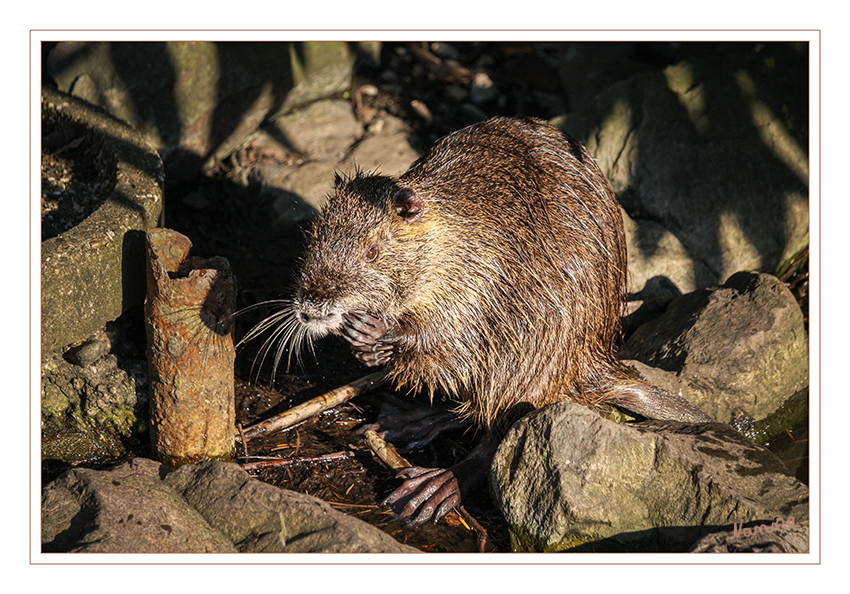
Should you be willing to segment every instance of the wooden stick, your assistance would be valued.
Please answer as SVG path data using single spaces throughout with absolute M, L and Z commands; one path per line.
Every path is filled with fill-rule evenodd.
M 480 524 L 462 505 L 457 505 L 457 511 L 460 516 L 468 522 L 476 532 L 478 536 L 477 542 L 478 548 L 478 552 L 484 553 L 487 540 L 487 531 Z
M 252 425 L 244 430 L 244 438 L 248 440 L 263 434 L 290 427 L 304 420 L 345 402 L 361 394 L 383 385 L 386 382 L 388 371 L 381 371 L 366 376 L 290 409 L 270 419 Z
M 246 471 L 264 468 L 282 467 L 297 463 L 317 463 L 337 461 L 351 458 L 356 456 L 356 452 L 349 450 L 320 455 L 296 457 L 267 459 L 252 462 L 244 462 L 238 464 Z
M 395 472 L 413 465 L 399 454 L 395 447 L 390 443 L 383 440 L 373 429 L 367 429 L 364 433 L 364 438 L 368 446 L 385 465 Z
M 395 447 L 391 443 L 384 441 L 374 430 L 368 429 L 364 433 L 364 437 L 367 444 L 381 461 L 393 471 L 398 471 L 413 465 L 399 454 Z M 485 552 L 485 547 L 487 539 L 487 532 L 480 524 L 461 504 L 448 513 L 456 512 L 460 517 L 461 522 L 471 527 L 478 534 L 478 552 Z
M 242 423 L 239 423 L 237 426 L 238 431 L 241 438 L 240 440 L 243 446 L 243 450 L 244 456 L 248 457 L 247 440 L 245 437 Z

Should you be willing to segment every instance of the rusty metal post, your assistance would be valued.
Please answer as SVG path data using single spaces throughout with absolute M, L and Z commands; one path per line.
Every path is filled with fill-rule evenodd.
M 148 347 L 151 443 L 156 458 L 171 468 L 203 460 L 230 460 L 234 452 L 235 418 L 234 391 L 234 367 L 235 351 L 232 338 L 232 316 L 235 300 L 236 284 L 227 259 L 220 257 L 202 259 L 188 256 L 192 241 L 175 231 L 159 228 L 146 232 L 148 289 L 145 307 Z

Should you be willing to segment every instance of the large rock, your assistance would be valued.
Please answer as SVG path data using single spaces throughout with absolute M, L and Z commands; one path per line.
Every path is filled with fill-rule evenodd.
M 42 494 L 42 546 L 44 552 L 171 553 L 190 552 L 417 552 L 413 548 L 399 543 L 377 528 L 336 511 L 316 498 L 280 489 L 252 478 L 237 465 L 223 462 L 207 462 L 184 466 L 173 472 L 153 460 L 137 458 L 109 471 L 78 469 L 68 471 L 44 488 Z
M 105 108 L 118 117 L 140 129 L 164 157 L 170 179 L 191 176 L 203 165 L 209 165 L 229 155 L 267 118 L 348 89 L 352 75 L 353 57 L 347 44 L 340 42 L 265 43 L 255 42 L 64 42 L 57 44 L 47 56 L 46 72 L 60 88 Z
M 674 373 L 667 375 L 639 365 L 638 370 L 651 382 L 681 395 L 718 421 L 727 422 L 739 416 L 763 419 L 780 407 L 787 399 L 808 386 L 808 341 L 800 308 L 790 290 L 771 274 L 739 272 L 722 285 L 693 292 L 673 300 L 662 316 L 641 326 L 629 337 L 622 357 L 635 359 L 649 366 Z
M 42 552 L 139 553 L 182 553 L 237 552 L 233 543 L 205 521 L 201 514 L 185 502 L 179 493 L 162 480 L 169 473 L 166 467 L 154 461 L 138 458 L 110 471 L 100 471 L 80 468 L 68 471 L 44 488 L 42 494 Z
M 780 460 L 763 448 L 756 446 L 724 424 L 689 425 L 670 422 L 649 421 L 633 425 L 614 423 L 575 403 L 563 402 L 538 410 L 515 424 L 500 445 L 491 468 L 491 485 L 496 501 L 509 526 L 514 549 L 524 551 L 688 551 L 704 536 L 716 532 L 734 533 L 737 528 L 776 523 L 778 517 L 788 524 L 793 517 L 796 533 L 788 539 L 797 553 L 808 549 L 808 487 L 787 474 Z
M 164 178 L 162 163 L 157 154 L 136 130 L 86 103 L 46 88 L 42 92 L 42 117 L 46 130 L 56 129 L 44 139 L 44 152 L 69 154 L 75 148 L 100 154 L 101 165 L 93 172 L 103 180 L 94 185 L 102 189 L 93 211 L 76 225 L 56 235 L 44 238 L 41 245 L 41 352 L 46 356 L 86 339 L 132 306 L 141 304 L 145 291 L 143 231 L 156 225 L 162 211 Z M 76 164 L 70 175 L 81 179 L 89 172 L 84 165 Z M 42 192 L 63 191 L 50 189 L 53 182 L 47 178 L 42 180 Z
M 274 136 L 283 137 L 293 149 L 304 155 L 307 160 L 321 160 L 337 162 L 343 158 L 350 148 L 364 133 L 363 127 L 357 120 L 349 102 L 338 99 L 324 99 L 316 102 L 278 118 L 267 127 Z
M 369 128 L 369 132 L 351 151 L 340 167 L 343 172 L 349 175 L 353 174 L 356 169 L 388 176 L 399 176 L 405 172 L 420 155 L 410 142 L 410 132 L 402 121 L 392 116 L 384 115 L 377 123 L 373 123 Z
M 386 114 L 365 131 L 355 118 L 351 106 L 343 101 L 330 99 L 317 102 L 264 126 L 249 138 L 237 153 L 238 173 L 245 183 L 258 186 L 261 192 L 272 197 L 278 223 L 299 222 L 311 218 L 322 208 L 333 188 L 335 174 L 352 175 L 358 170 L 386 175 L 400 175 L 420 156 L 409 141 L 409 131 L 401 120 Z M 300 157 L 293 159 L 289 150 L 295 150 Z
M 626 237 L 628 260 L 628 277 L 630 298 L 638 300 L 666 300 L 680 296 L 682 292 L 716 284 L 716 277 L 706 265 L 692 256 L 684 243 L 661 223 L 651 220 L 634 220 L 625 210 L 621 209 Z
M 748 44 L 685 60 L 660 71 L 642 72 L 611 86 L 568 116 L 560 125 L 587 145 L 599 163 L 629 216 L 630 293 L 645 291 L 644 298 L 655 296 L 646 282 L 664 275 L 681 294 L 722 281 L 741 269 L 775 272 L 779 265 L 808 244 L 808 54 L 805 45 L 766 45 Z M 662 251 L 675 256 L 667 262 L 659 261 L 655 254 Z
M 239 174 L 247 184 L 258 186 L 261 193 L 271 196 L 281 222 L 297 222 L 311 218 L 321 207 L 332 188 L 338 164 L 364 133 L 363 127 L 357 120 L 349 103 L 336 99 L 326 99 L 297 110 L 263 126 L 248 138 L 237 154 Z M 293 158 L 293 150 L 298 158 Z

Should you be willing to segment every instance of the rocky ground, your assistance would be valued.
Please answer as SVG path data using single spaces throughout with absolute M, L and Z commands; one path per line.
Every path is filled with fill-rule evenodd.
M 226 256 L 239 281 L 237 339 L 274 308 L 246 309 L 288 295 L 307 224 L 329 189 L 335 171 L 350 172 L 356 166 L 397 174 L 443 134 L 492 115 L 532 115 L 561 123 L 590 147 L 618 192 L 629 236 L 631 291 L 634 302 L 625 354 L 651 380 L 695 399 L 720 421 L 731 423 L 762 444 L 786 434 L 795 441 L 781 452 L 796 478 L 806 480 L 807 375 L 806 260 L 805 158 L 792 147 L 807 145 L 806 108 L 770 76 L 772 71 L 796 72 L 799 48 L 688 44 L 596 44 L 398 43 L 360 49 L 348 83 L 335 92 L 263 121 L 211 161 L 192 161 L 160 130 L 166 164 L 165 225 L 189 236 L 199 257 Z M 68 404 L 90 417 L 104 392 L 140 417 L 136 427 L 121 439 L 84 437 L 85 443 L 101 443 L 73 464 L 112 470 L 74 470 L 46 488 L 45 510 L 56 510 L 43 536 L 46 551 L 119 550 L 133 541 L 173 550 L 365 550 L 350 542 L 368 542 L 372 550 L 397 550 L 372 534 L 345 541 L 316 538 L 328 525 L 290 530 L 280 504 L 262 485 L 276 485 L 318 497 L 340 512 L 365 519 L 399 540 L 427 551 L 474 551 L 475 535 L 460 520 L 412 531 L 400 526 L 375 503 L 395 485 L 390 474 L 367 456 L 328 461 L 315 458 L 363 448 L 351 429 L 379 414 L 380 398 L 370 395 L 286 432 L 251 442 L 242 455 L 304 459 L 284 467 L 252 471 L 263 483 L 215 465 L 166 473 L 157 464 L 139 461 L 111 468 L 127 456 L 150 456 L 144 438 L 145 380 L 137 379 L 130 389 L 85 390 Z M 618 532 L 656 531 L 624 544 L 611 532 L 576 533 L 574 527 L 596 523 L 594 503 L 555 524 L 515 514 L 523 499 L 502 499 L 546 480 L 536 475 L 507 478 L 494 466 L 499 508 L 482 492 L 467 505 L 489 532 L 488 550 L 559 550 L 598 538 L 615 550 L 710 550 L 736 550 L 732 522 L 761 522 L 800 513 L 807 493 L 803 482 L 788 478 L 784 501 L 762 500 L 736 520 L 741 500 L 759 499 L 760 483 L 738 485 L 725 474 L 706 472 L 699 487 L 716 495 L 699 513 L 712 519 L 691 535 L 664 529 L 682 520 L 639 513 L 616 523 Z M 329 338 L 299 364 L 270 376 L 271 360 L 262 358 L 262 339 L 244 345 L 237 358 L 237 423 L 247 425 L 366 374 L 340 341 Z M 139 306 L 107 326 L 103 335 L 50 360 L 67 385 L 86 384 L 89 370 L 99 365 L 137 378 L 145 347 Z M 205 480 L 262 505 L 274 518 L 254 518 L 235 528 L 194 495 Z M 141 518 L 118 500 L 124 480 L 143 481 L 151 493 L 173 501 L 173 515 Z M 470 436 L 460 433 L 409 456 L 417 465 L 446 466 L 462 458 L 471 446 Z M 655 427 L 610 440 L 612 444 L 636 443 L 662 461 L 680 449 L 677 437 L 646 444 Z M 70 466 L 61 456 L 68 444 L 47 439 L 45 484 Z M 738 438 L 720 432 L 693 436 L 683 438 L 711 443 L 711 448 L 739 451 Z M 775 483 L 783 463 L 759 448 L 758 476 Z M 658 467 L 609 481 L 653 484 L 670 469 Z M 807 533 L 793 532 L 772 550 L 803 550 Z M 581 411 L 559 411 L 572 419 L 558 423 L 586 425 Z M 746 107 L 757 123 L 741 128 L 738 108 Z M 727 280 L 737 270 L 758 269 L 784 277 L 751 274 Z M 700 538 L 727 532 L 733 536 L 712 544 L 698 543 Z M 525 532 L 509 538 L 502 514 Z M 130 514 L 151 539 L 135 540 Z M 48 436 L 66 412 L 56 411 L 46 425 Z M 583 496 L 550 489 L 554 501 Z M 106 531 L 116 536 L 113 550 L 100 543 Z M 708 458 L 685 461 L 695 467 L 713 464 Z M 504 448 L 502 468 L 511 467 L 511 454 Z M 770 211 L 784 203 L 784 218 Z M 608 119 L 594 115 L 610 106 Z M 738 103 L 727 97 L 734 86 Z M 564 450 L 583 451 L 571 443 Z

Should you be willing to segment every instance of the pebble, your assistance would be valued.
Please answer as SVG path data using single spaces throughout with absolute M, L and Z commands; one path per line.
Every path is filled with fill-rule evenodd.
M 94 363 L 108 353 L 111 347 L 110 341 L 103 337 L 96 337 L 81 345 L 70 350 L 67 354 L 66 358 L 73 364 L 84 367 Z
M 499 91 L 495 84 L 486 72 L 477 72 L 474 76 L 470 86 L 470 100 L 475 104 L 480 104 L 492 101 L 498 97 Z

